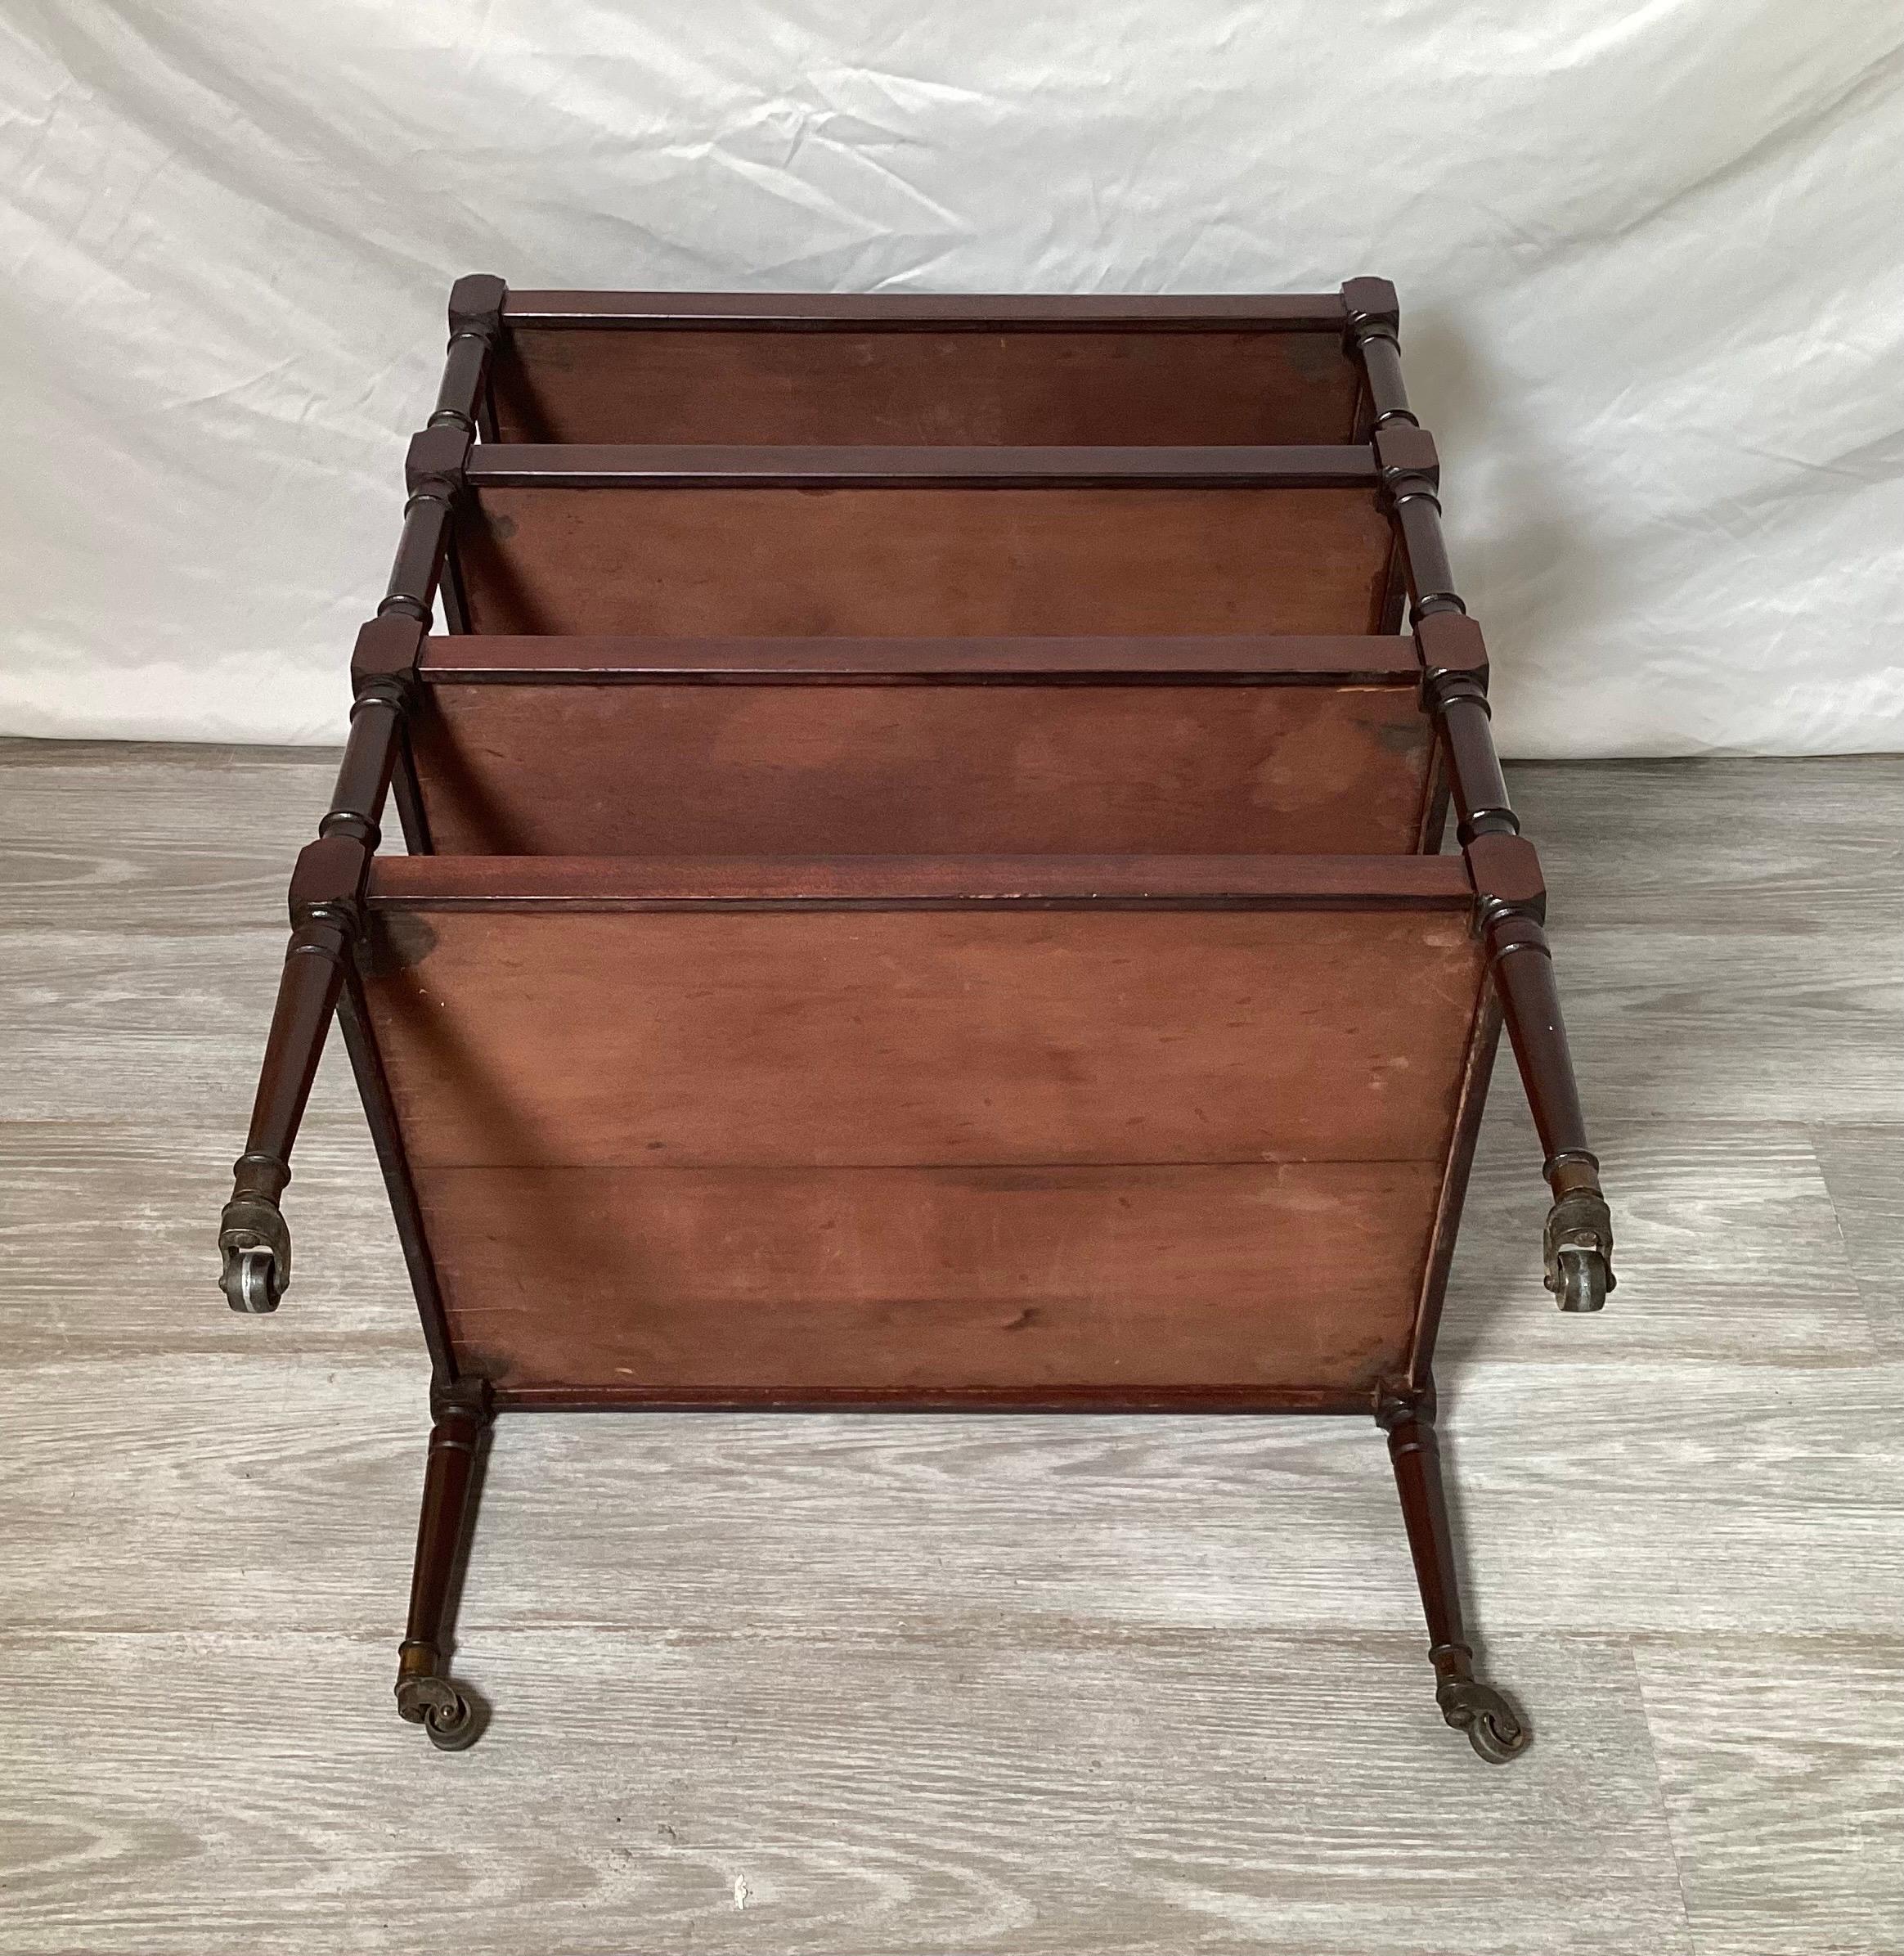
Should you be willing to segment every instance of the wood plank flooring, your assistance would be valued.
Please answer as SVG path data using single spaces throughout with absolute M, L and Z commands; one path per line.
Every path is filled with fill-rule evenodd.
M 1511 1067 L 1490 1106 L 1441 1347 L 1447 1449 L 1487 1670 L 1529 1709 L 1538 1742 L 1511 1769 L 1484 1768 L 1435 1715 L 1407 1553 L 1379 1436 L 1357 1421 L 515 1418 L 500 1430 L 467 1585 L 457 1669 L 496 1702 L 493 1729 L 469 1755 L 436 1756 L 390 1709 L 424 1437 L 424 1364 L 375 1167 L 335 1050 L 314 1097 L 291 1199 L 297 1281 L 276 1318 L 237 1320 L 216 1293 L 213 1242 L 281 954 L 285 874 L 328 796 L 332 758 L 312 753 L 0 742 L 0 1949 L 25 1956 L 418 1952 L 1283 1951 L 1361 1956 L 1562 1951 L 1897 1956 L 1904 1922 L 1904 761 L 1646 762 L 1514 769 L 1516 798 L 1547 861 L 1567 1009 L 1619 1229 L 1621 1287 L 1600 1319 L 1562 1319 L 1538 1283 L 1543 1189 Z

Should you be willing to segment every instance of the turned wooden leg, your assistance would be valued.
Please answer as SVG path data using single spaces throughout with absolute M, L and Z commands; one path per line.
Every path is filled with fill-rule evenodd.
M 343 965 L 349 954 L 350 924 L 334 909 L 308 915 L 292 934 L 281 974 L 245 1153 L 234 1164 L 234 1189 L 220 1218 L 221 1287 L 234 1311 L 265 1315 L 276 1311 L 290 1280 L 291 1244 L 279 1202 L 290 1175 L 290 1153 L 316 1075 L 343 983 Z
M 320 823 L 318 839 L 301 852 L 289 892 L 293 930 L 281 978 L 244 1155 L 234 1164 L 233 1192 L 220 1221 L 221 1287 L 235 1311 L 264 1315 L 276 1311 L 290 1279 L 290 1238 L 279 1203 L 290 1177 L 290 1156 L 348 974 L 352 969 L 361 925 L 361 899 L 369 864 L 381 837 L 378 822 L 402 739 L 404 693 L 393 668 L 371 677 L 357 698 L 330 807 Z
M 1531 1733 L 1500 1693 L 1475 1678 L 1473 1653 L 1466 1637 L 1435 1427 L 1435 1405 L 1432 1383 L 1421 1391 L 1384 1393 L 1378 1401 L 1376 1419 L 1385 1433 L 1428 1629 L 1438 1703 L 1447 1724 L 1466 1733 L 1476 1754 L 1492 1763 L 1505 1763 L 1525 1750 Z
M 1545 1154 L 1544 1171 L 1555 1198 L 1547 1221 L 1543 1243 L 1545 1282 L 1562 1310 L 1571 1313 L 1600 1311 L 1616 1282 L 1612 1269 L 1613 1234 L 1610 1212 L 1600 1184 L 1598 1159 L 1588 1148 L 1547 941 L 1541 925 L 1524 917 L 1509 917 L 1490 930 L 1489 942 L 1507 1029 L 1523 1075 Z
M 451 1681 L 443 1667 L 451 1639 L 459 1554 L 471 1518 L 479 1485 L 479 1454 L 491 1417 L 487 1387 L 478 1382 L 432 1392 L 433 1423 L 430 1434 L 406 1639 L 401 1647 L 396 1694 L 398 1713 L 405 1720 L 422 1724 L 432 1743 L 442 1750 L 463 1750 L 478 1737 L 483 1723 L 481 1704 Z

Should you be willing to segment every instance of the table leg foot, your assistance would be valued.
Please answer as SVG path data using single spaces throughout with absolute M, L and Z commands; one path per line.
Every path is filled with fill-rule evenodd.
M 422 1726 L 433 1745 L 444 1751 L 460 1751 L 474 1743 L 487 1723 L 487 1707 L 466 1688 L 452 1682 L 445 1671 L 445 1657 L 453 1621 L 460 1555 L 474 1513 L 478 1489 L 480 1452 L 491 1417 L 487 1390 L 479 1381 L 441 1388 L 433 1395 L 434 1421 L 430 1436 L 406 1639 L 400 1648 L 396 1697 L 400 1717 Z

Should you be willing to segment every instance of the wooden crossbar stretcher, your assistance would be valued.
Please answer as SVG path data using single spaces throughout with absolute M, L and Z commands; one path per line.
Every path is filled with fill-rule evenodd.
M 397 1708 L 446 1749 L 473 1741 L 483 1711 L 448 1675 L 451 1579 L 492 1420 L 512 1409 L 1358 1413 L 1385 1431 L 1425 1607 L 1439 1709 L 1487 1760 L 1515 1757 L 1529 1728 L 1474 1669 L 1435 1450 L 1434 1340 L 1497 1036 L 1506 1023 L 1534 1114 L 1551 1189 L 1545 1279 L 1565 1311 L 1596 1311 L 1613 1286 L 1611 1224 L 1580 1113 L 1546 933 L 1540 866 L 1510 807 L 1488 726 L 1486 649 L 1455 587 L 1441 536 L 1438 461 L 1403 390 L 1394 288 L 1363 278 L 1330 295 L 1215 299 L 806 299 L 515 293 L 479 277 L 458 281 L 440 398 L 409 453 L 406 513 L 388 590 L 353 655 L 354 706 L 335 794 L 291 879 L 291 935 L 249 1136 L 222 1222 L 222 1288 L 235 1310 L 274 1311 L 291 1274 L 281 1195 L 331 1018 L 339 1017 L 393 1208 L 430 1357 L 433 1419 Z M 409 852 L 379 852 L 393 799 Z

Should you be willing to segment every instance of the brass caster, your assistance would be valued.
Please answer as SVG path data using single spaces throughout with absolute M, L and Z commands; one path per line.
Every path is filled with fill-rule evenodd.
M 1616 1284 L 1611 1266 L 1613 1237 L 1609 1207 L 1598 1191 L 1584 1188 L 1570 1190 L 1553 1204 L 1547 1220 L 1543 1243 L 1544 1282 L 1564 1312 L 1598 1311 Z
M 399 1715 L 408 1722 L 421 1724 L 431 1744 L 440 1751 L 457 1751 L 471 1747 L 480 1735 L 487 1720 L 479 1701 L 474 1699 L 443 1677 L 424 1676 L 402 1679 L 395 1688 Z
M 238 1196 L 227 1205 L 222 1215 L 219 1242 L 222 1261 L 220 1286 L 232 1311 L 248 1315 L 263 1315 L 275 1311 L 289 1284 L 291 1245 L 288 1229 L 276 1203 L 255 1196 Z
M 1465 1732 L 1475 1752 L 1488 1763 L 1507 1764 L 1526 1750 L 1533 1735 L 1501 1694 L 1488 1685 L 1470 1679 L 1443 1684 L 1436 1697 L 1445 1721 L 1451 1728 Z

